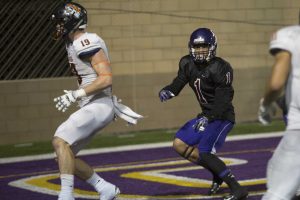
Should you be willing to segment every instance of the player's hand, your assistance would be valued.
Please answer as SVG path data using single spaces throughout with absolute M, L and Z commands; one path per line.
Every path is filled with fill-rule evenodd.
M 199 117 L 201 118 L 198 118 L 193 126 L 193 127 L 197 132 L 201 132 L 204 131 L 209 122 L 209 119 L 207 117 L 203 116 Z
M 54 102 L 56 102 L 56 108 L 60 111 L 64 112 L 69 108 L 72 103 L 76 102 L 77 99 L 80 98 L 87 96 L 85 91 L 84 89 L 80 89 L 78 90 L 73 91 L 69 90 L 64 90 L 65 94 L 60 96 L 56 98 L 54 98 Z
M 264 99 L 261 99 L 260 101 L 258 113 L 258 118 L 259 122 L 263 124 L 263 125 L 267 125 L 271 123 L 272 118 L 275 114 L 276 110 L 274 106 L 272 105 L 268 106 L 264 106 L 263 103 Z
M 58 97 L 54 98 L 54 102 L 56 102 L 56 108 L 60 111 L 64 112 L 69 108 L 72 103 L 76 102 L 76 97 L 74 95 L 74 91 L 66 90 L 64 90 L 65 94 Z
M 166 100 L 170 99 L 175 96 L 171 91 L 165 90 L 164 89 L 159 92 L 159 97 L 161 102 L 168 101 Z

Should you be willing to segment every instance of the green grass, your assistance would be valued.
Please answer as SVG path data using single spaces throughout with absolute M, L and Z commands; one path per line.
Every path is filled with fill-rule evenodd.
M 175 133 L 177 129 L 172 129 L 168 130 L 159 130 L 145 131 L 133 132 L 125 134 L 121 134 L 101 135 L 95 137 L 86 149 L 91 148 L 109 147 L 126 145 L 135 144 L 142 144 L 159 142 L 172 141 Z M 4 145 L 0 146 L 0 158 L 7 157 L 11 157 L 29 155 L 34 155 L 48 153 L 54 152 L 53 151 L 50 140 L 46 142 L 37 142 L 25 144 L 9 145 Z M 231 132 L 230 135 L 236 135 L 254 133 L 252 134 L 266 132 L 283 131 L 285 127 L 283 121 L 274 121 L 270 126 L 264 126 L 256 122 L 250 123 L 243 123 L 237 124 Z

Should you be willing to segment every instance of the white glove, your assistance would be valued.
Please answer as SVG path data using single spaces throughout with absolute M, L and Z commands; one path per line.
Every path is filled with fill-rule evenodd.
M 84 89 L 80 89 L 75 91 L 68 90 L 64 90 L 65 94 L 60 96 L 56 98 L 54 98 L 54 102 L 56 102 L 56 108 L 60 111 L 64 112 L 69 108 L 72 103 L 76 102 L 77 98 L 80 98 L 86 96 Z
M 271 123 L 271 120 L 274 115 L 275 115 L 276 111 L 276 109 L 272 103 L 270 106 L 264 106 L 263 103 L 264 99 L 262 98 L 260 101 L 258 113 L 258 118 L 259 122 L 263 124 L 263 125 L 267 125 Z

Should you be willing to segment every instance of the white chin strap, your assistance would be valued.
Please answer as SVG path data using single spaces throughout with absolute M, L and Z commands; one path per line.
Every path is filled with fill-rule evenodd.
M 137 122 L 139 119 L 144 118 L 143 116 L 135 112 L 130 108 L 120 103 L 121 102 L 120 98 L 118 101 L 118 98 L 116 96 L 112 96 L 113 100 L 115 114 L 119 117 L 131 124 L 137 124 Z

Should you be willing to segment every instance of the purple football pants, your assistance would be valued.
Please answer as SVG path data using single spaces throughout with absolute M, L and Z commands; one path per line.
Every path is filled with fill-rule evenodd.
M 201 132 L 196 131 L 193 126 L 196 122 L 197 118 L 194 118 L 182 126 L 177 132 L 175 137 L 181 140 L 190 146 L 197 146 L 200 153 L 216 153 L 217 150 L 224 144 L 226 137 L 232 128 L 233 128 L 234 124 L 233 122 L 226 120 L 215 120 L 211 122 L 206 126 L 204 131 L 199 131 Z

